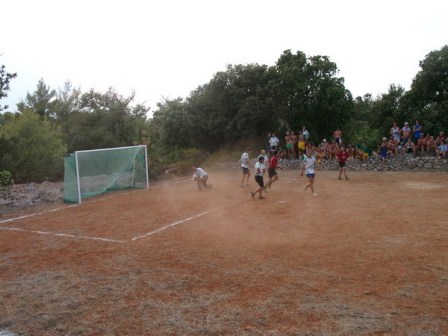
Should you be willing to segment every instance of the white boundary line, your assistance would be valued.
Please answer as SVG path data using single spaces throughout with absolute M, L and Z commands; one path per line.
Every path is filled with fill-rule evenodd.
M 192 181 L 192 179 L 185 179 L 187 180 L 182 180 L 175 183 L 178 184 Z
M 126 243 L 149 237 L 167 229 L 197 218 L 222 208 L 216 208 L 198 214 L 194 216 L 181 220 L 175 222 L 148 233 L 138 236 L 134 237 L 129 240 L 122 240 L 103 238 L 99 237 L 83 236 L 79 236 L 71 234 L 36 230 L 28 230 L 20 228 L 8 227 L 0 227 L 0 230 L 11 231 L 15 231 L 26 232 L 44 235 L 49 235 L 53 236 L 70 238 L 90 240 L 101 241 L 105 242 L 118 243 Z M 24 216 L 12 219 L 10 220 L 14 220 L 34 216 L 32 215 L 28 216 Z M 50 212 L 58 210 L 63 208 L 58 208 L 44 213 Z M 77 204 L 72 206 L 79 206 Z
M 73 238 L 90 240 L 94 240 L 107 242 L 120 243 L 124 243 L 127 241 L 121 240 L 110 239 L 97 237 L 84 236 L 80 236 L 69 234 L 53 232 L 43 231 L 32 230 L 28 230 L 20 228 L 4 227 L 0 227 L 0 230 L 15 231 L 19 231 L 33 233 L 45 235 L 49 235 L 61 237 Z
M 53 209 L 46 211 L 32 214 L 28 215 L 21 216 L 7 219 L 3 220 L 0 221 L 0 224 L 10 222 L 17 220 L 22 219 L 33 217 L 35 216 L 44 214 L 61 210 L 67 208 L 77 206 L 79 205 L 77 204 L 73 205 L 70 205 L 63 208 L 62 207 L 60 208 Z
M 174 226 L 176 226 L 185 222 L 195 219 L 212 212 L 217 210 L 220 208 L 216 208 L 196 215 L 185 219 L 184 220 L 180 220 L 160 228 L 151 232 L 138 236 L 132 238 L 131 241 L 133 241 L 145 238 L 158 233 Z

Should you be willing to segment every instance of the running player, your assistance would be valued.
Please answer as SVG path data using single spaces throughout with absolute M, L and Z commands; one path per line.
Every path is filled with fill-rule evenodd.
M 315 153 L 311 150 L 305 158 L 303 163 L 301 172 L 301 176 L 303 176 L 304 172 L 305 171 L 306 171 L 306 175 L 308 179 L 308 183 L 305 188 L 305 192 L 309 187 L 314 196 L 318 196 L 314 189 L 315 171 L 315 163 L 316 165 Z
M 344 146 L 341 146 L 341 147 L 337 154 L 337 157 L 340 169 L 339 174 L 339 180 L 342 180 L 342 174 L 344 174 L 345 179 L 348 180 L 350 180 L 349 179 L 346 172 L 346 162 L 348 158 L 349 155 Z
M 280 168 L 280 166 L 278 164 L 278 158 L 279 154 L 278 153 L 275 155 L 273 155 L 269 161 L 268 168 L 268 175 L 269 179 L 268 183 L 264 187 L 264 191 L 267 192 L 267 187 L 271 188 L 272 184 L 279 179 L 278 175 L 276 171 L 276 168 Z
M 264 199 L 262 192 L 264 187 L 264 183 L 263 176 L 266 168 L 265 165 L 265 157 L 259 154 L 258 158 L 258 162 L 256 162 L 255 167 L 255 180 L 258 184 L 258 188 L 254 191 L 252 192 L 251 190 L 251 196 L 253 200 L 255 196 L 258 192 L 259 194 L 259 199 Z

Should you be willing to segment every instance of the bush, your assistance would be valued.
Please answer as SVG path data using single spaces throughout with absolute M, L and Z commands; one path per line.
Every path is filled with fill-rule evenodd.
M 149 175 L 150 179 L 157 180 L 163 176 L 165 176 L 163 172 L 171 171 L 175 175 L 184 175 L 191 172 L 192 165 L 200 165 L 208 157 L 208 153 L 202 150 L 196 149 L 197 148 L 181 149 L 177 148 L 166 154 L 160 154 L 155 147 L 151 147 L 149 155 L 150 159 L 149 166 Z
M 0 172 L 0 187 L 4 187 L 9 186 L 13 184 L 12 175 L 9 171 L 5 170 L 1 171 Z

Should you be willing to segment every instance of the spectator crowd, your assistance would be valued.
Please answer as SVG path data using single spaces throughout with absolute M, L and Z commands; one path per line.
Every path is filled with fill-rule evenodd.
M 310 149 L 316 154 L 317 162 L 327 159 L 332 160 L 337 158 L 339 153 L 343 148 L 348 153 L 348 159 L 366 160 L 371 156 L 379 156 L 383 161 L 391 157 L 408 154 L 415 156 L 422 156 L 427 155 L 434 156 L 445 159 L 448 155 L 447 153 L 448 149 L 447 140 L 444 132 L 441 130 L 437 136 L 425 133 L 423 128 L 418 119 L 412 127 L 406 121 L 401 128 L 396 122 L 393 123 L 388 136 L 383 138 L 376 149 L 369 149 L 359 145 L 345 144 L 343 131 L 340 129 L 336 129 L 328 140 L 324 138 L 320 144 L 314 144 L 310 139 L 310 133 L 304 125 L 301 130 L 295 131 L 286 131 L 283 139 L 279 139 L 274 132 L 268 134 L 266 147 L 263 152 L 267 153 L 270 157 L 276 153 L 282 159 L 302 159 Z

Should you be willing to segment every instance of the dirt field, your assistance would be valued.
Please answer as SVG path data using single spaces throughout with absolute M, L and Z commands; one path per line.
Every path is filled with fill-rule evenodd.
M 75 206 L 59 205 L 38 211 L 54 210 L 32 216 L 30 212 L 0 217 L 0 334 L 7 331 L 20 335 L 328 335 L 448 335 L 448 206 L 447 199 L 448 177 L 446 173 L 349 172 L 350 181 L 338 181 L 336 171 L 318 171 L 316 179 L 317 198 L 303 190 L 307 180 L 296 171 L 279 171 L 280 178 L 263 200 L 251 199 L 249 189 L 239 188 L 240 170 L 231 172 L 212 172 L 210 181 L 214 186 L 212 190 L 198 192 L 192 181 L 177 180 L 152 185 L 149 190 L 112 193 Z M 13 220 L 7 219 L 19 215 L 24 218 Z

